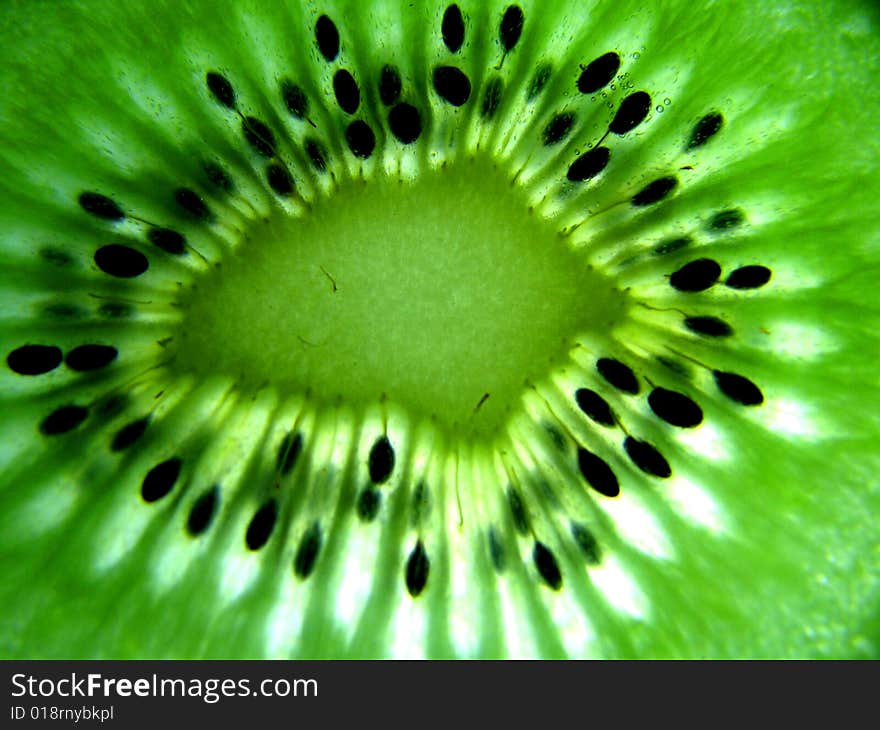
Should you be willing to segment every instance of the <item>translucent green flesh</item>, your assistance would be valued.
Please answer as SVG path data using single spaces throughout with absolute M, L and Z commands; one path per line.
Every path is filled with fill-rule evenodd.
M 25 657 L 288 656 L 878 657 L 880 596 L 878 309 L 877 77 L 880 55 L 874 11 L 856 3 L 671 4 L 658 11 L 643 4 L 524 3 L 524 37 L 502 64 L 496 26 L 508 2 L 460 3 L 468 21 L 467 44 L 455 57 L 439 41 L 443 5 L 402 3 L 236 4 L 227 14 L 197 3 L 137 10 L 112 3 L 48 4 L 10 4 L 3 32 L 0 210 L 0 354 L 32 341 L 68 349 L 87 342 L 113 343 L 121 357 L 109 369 L 81 375 L 64 368 L 33 378 L 0 372 L 0 655 Z M 634 303 L 613 331 L 587 327 L 567 360 L 534 378 L 494 448 L 435 429 L 397 402 L 323 403 L 301 392 L 235 388 L 235 376 L 184 377 L 164 366 L 186 314 L 179 304 L 267 218 L 282 220 L 364 181 L 364 190 L 451 163 L 450 171 L 479 152 L 492 159 L 539 219 L 568 232 L 567 245 Z M 241 111 L 272 126 L 303 202 L 280 201 L 265 184 L 265 162 L 242 140 L 240 119 L 209 98 L 203 76 L 214 68 L 230 77 Z M 597 181 L 573 188 L 563 181 L 569 162 L 601 137 L 625 93 L 648 90 L 657 107 L 636 131 L 608 139 L 612 162 Z M 685 263 L 705 255 L 729 271 L 750 263 L 773 268 L 771 284 L 757 291 L 677 292 L 666 277 Z M 167 257 L 145 243 L 145 225 L 132 219 L 114 226 L 84 214 L 75 201 L 81 190 L 105 191 L 137 217 L 181 229 L 194 250 L 185 257 Z M 348 153 L 330 79 L 338 67 L 350 68 L 363 87 L 362 117 L 378 132 L 377 152 L 365 162 Z M 388 61 L 399 66 L 406 98 L 425 111 L 425 133 L 406 147 L 390 138 L 374 81 Z M 387 432 L 398 459 L 376 520 L 365 524 L 355 509 L 373 442 Z M 706 416 L 697 429 L 676 429 L 654 417 L 646 402 L 647 381 L 692 395 Z M 149 273 L 123 282 L 93 265 L 94 250 L 107 242 L 127 243 L 150 255 Z M 621 53 L 623 78 L 594 99 L 575 92 L 579 66 L 610 50 Z M 603 456 L 621 481 L 621 496 L 607 499 L 589 489 L 576 468 L 575 443 Z M 472 80 L 473 101 L 455 110 L 433 93 L 430 73 L 436 64 L 458 64 Z M 762 386 L 764 405 L 746 409 L 721 395 L 704 365 L 740 373 Z M 648 477 L 620 449 L 625 430 L 662 450 L 674 473 L 668 481 Z M 172 455 L 184 459 L 181 480 L 167 497 L 151 505 L 140 499 L 145 472 Z M 91 405 L 89 420 L 68 436 L 43 438 L 36 426 L 54 407 L 72 402 Z M 280 501 L 278 524 L 267 547 L 252 553 L 243 544 L 248 521 L 270 494 Z M 598 357 L 620 357 L 643 378 L 639 397 L 619 393 L 596 374 Z M 578 411 L 571 396 L 578 387 L 594 388 L 610 403 L 622 427 L 601 428 Z M 316 51 L 309 29 L 322 11 L 335 18 L 343 41 L 339 60 L 328 65 Z M 301 536 L 318 519 L 326 536 L 314 572 L 303 581 L 291 569 Z M 195 224 L 173 206 L 172 192 L 183 184 L 200 190 L 218 217 L 214 225 Z M 194 501 L 220 483 L 221 505 L 210 529 L 196 540 L 184 528 Z M 407 558 L 419 539 L 432 560 L 427 588 L 414 600 L 402 580 Z M 722 316 L 736 332 L 729 340 L 702 339 L 681 328 L 682 313 Z M 668 173 L 680 178 L 675 194 L 659 205 L 637 210 L 626 202 L 646 183 Z M 301 83 L 312 100 L 311 125 L 286 113 L 277 91 L 284 76 Z M 721 133 L 697 153 L 682 149 L 697 119 L 714 109 L 726 117 Z M 531 558 L 536 538 L 554 551 L 565 583 L 558 593 L 544 585 Z M 278 444 L 293 428 L 305 435 L 303 456 L 289 476 L 276 474 Z M 152 423 L 136 446 L 121 454 L 108 451 L 118 428 L 148 413 Z M 540 134 L 554 113 L 576 113 L 574 133 L 557 147 L 543 147 Z M 570 537 L 571 520 L 589 526 L 603 551 L 599 565 L 589 565 Z M 203 160 L 222 162 L 238 186 L 229 197 L 207 186 Z M 311 170 L 301 148 L 307 134 L 326 145 L 332 176 Z M 482 91 L 495 75 L 504 81 L 503 101 L 492 121 L 479 116 Z M 507 492 L 512 483 L 523 498 L 531 529 L 525 537 L 514 530 Z M 706 230 L 714 212 L 741 208 L 747 223 L 723 234 Z M 508 559 L 504 573 L 493 570 L 485 534 L 495 526 Z M 554 68 L 543 94 L 529 102 L 526 89 L 544 61 Z M 688 234 L 692 245 L 664 257 L 652 254 L 658 244 Z M 108 392 L 129 397 L 122 412 L 99 414 Z M 132 305 L 129 318 L 109 318 L 100 308 L 108 302 Z M 412 506 L 419 482 L 429 486 L 431 509 Z M 48 249 L 66 252 L 73 264 L 63 268 L 39 254 Z M 67 318 L 45 313 L 51 303 L 77 306 Z M 684 376 L 659 364 L 660 355 L 687 368 Z M 331 297 L 330 281 L 321 273 L 314 281 Z

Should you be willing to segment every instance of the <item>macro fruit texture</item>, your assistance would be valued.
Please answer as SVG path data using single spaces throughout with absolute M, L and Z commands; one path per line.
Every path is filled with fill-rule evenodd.
M 6 2 L 2 11 L 0 318 L 0 653 L 5 657 L 877 657 L 880 650 L 878 299 L 880 248 L 877 124 L 880 45 L 876 7 L 859 2 L 238 2 L 228 3 Z

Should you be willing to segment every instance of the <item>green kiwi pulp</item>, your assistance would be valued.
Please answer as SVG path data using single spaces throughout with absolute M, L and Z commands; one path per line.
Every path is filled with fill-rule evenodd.
M 0 376 L 0 654 L 12 657 L 874 657 L 880 656 L 880 579 L 877 343 L 878 211 L 875 79 L 880 69 L 876 10 L 867 2 L 689 3 L 444 2 L 239 2 L 219 12 L 213 2 L 155 3 L 147 10 L 108 2 L 10 3 L 4 25 L 0 223 L 0 341 L 6 365 Z

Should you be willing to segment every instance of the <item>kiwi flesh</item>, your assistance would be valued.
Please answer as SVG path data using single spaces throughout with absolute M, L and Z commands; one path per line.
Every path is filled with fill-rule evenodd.
M 876 8 L 859 2 L 706 4 L 519 2 L 241 2 L 220 14 L 214 3 L 10 3 L 4 24 L 0 225 L 3 372 L 0 393 L 0 654 L 13 657 L 876 657 L 880 652 L 878 305 L 877 77 L 880 54 Z

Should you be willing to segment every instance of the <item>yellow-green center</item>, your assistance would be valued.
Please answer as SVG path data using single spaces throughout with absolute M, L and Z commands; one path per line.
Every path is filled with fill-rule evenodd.
M 579 332 L 611 328 L 621 316 L 626 298 L 606 278 L 593 271 L 548 222 L 531 213 L 523 193 L 488 161 L 474 159 L 404 182 L 388 177 L 366 182 L 347 182 L 298 219 L 281 213 L 255 225 L 248 239 L 213 272 L 204 276 L 184 301 L 185 313 L 176 342 L 175 367 L 205 375 L 220 373 L 238 378 L 243 388 L 269 384 L 283 390 L 300 390 L 319 400 L 365 404 L 386 397 L 418 417 L 432 418 L 445 428 L 488 434 L 495 431 L 518 401 L 526 383 L 544 376 L 566 358 Z

